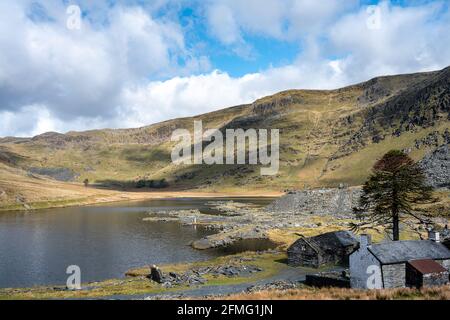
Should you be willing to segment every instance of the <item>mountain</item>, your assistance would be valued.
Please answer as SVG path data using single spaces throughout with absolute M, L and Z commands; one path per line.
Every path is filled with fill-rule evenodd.
M 134 186 L 134 181 L 141 179 L 154 180 L 166 179 L 172 189 L 195 189 L 210 191 L 280 190 L 309 187 L 333 187 L 341 184 L 358 185 L 364 181 L 375 161 L 391 148 L 406 150 L 412 158 L 419 160 L 439 146 L 449 142 L 450 106 L 450 67 L 440 71 L 381 77 L 362 83 L 335 90 L 290 90 L 260 99 L 251 104 L 237 106 L 189 118 L 176 119 L 136 129 L 110 129 L 62 134 L 51 132 L 31 138 L 15 138 L 11 137 L 0 139 L 0 192 L 8 189 L 7 193 L 27 197 L 27 190 L 9 190 L 8 185 L 13 175 L 32 184 L 34 180 L 51 181 L 49 177 L 80 182 L 86 179 L 106 188 L 118 188 Z M 261 176 L 259 167 L 248 165 L 190 165 L 176 166 L 171 163 L 170 155 L 174 142 L 170 141 L 172 131 L 181 127 L 193 131 L 193 120 L 202 120 L 204 130 L 211 128 L 280 129 L 280 172 L 274 176 Z

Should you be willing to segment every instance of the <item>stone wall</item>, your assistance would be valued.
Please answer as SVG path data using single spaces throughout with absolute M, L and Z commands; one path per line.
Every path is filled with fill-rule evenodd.
M 344 278 L 340 277 L 332 276 L 325 274 L 307 274 L 305 280 L 305 284 L 311 286 L 320 288 L 321 287 L 333 287 L 348 288 L 350 287 L 350 283 L 349 279 Z
M 407 262 L 406 269 L 406 286 L 419 288 L 424 287 L 439 286 L 447 284 L 449 281 L 449 273 L 448 269 L 444 272 L 438 272 L 427 274 L 423 274 L 415 268 L 408 263 Z M 440 261 L 436 259 L 436 262 L 444 266 L 445 268 L 449 261 L 449 260 Z
M 400 263 L 402 264 L 383 265 L 382 268 L 384 287 L 385 288 L 402 288 L 406 286 L 406 264 L 404 263 Z
M 312 267 L 317 268 L 319 265 L 319 256 L 317 252 L 303 239 L 299 239 L 287 250 L 288 258 L 288 265 L 293 266 L 299 266 Z
M 440 260 L 436 261 L 439 263 L 450 272 L 450 260 L 441 260 L 439 261 Z
M 423 287 L 441 286 L 447 284 L 449 281 L 449 272 L 440 272 L 442 273 L 437 273 L 427 274 L 423 276 Z

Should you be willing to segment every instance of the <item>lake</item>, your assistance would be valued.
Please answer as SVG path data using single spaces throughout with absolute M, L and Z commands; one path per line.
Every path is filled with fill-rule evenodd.
M 186 209 L 198 209 L 206 214 L 215 212 L 205 204 L 210 201 L 223 200 L 231 200 L 266 205 L 274 199 L 266 198 L 229 198 L 225 199 L 199 198 L 153 200 L 81 207 L 51 209 L 28 212 L 20 212 L 0 213 L 0 288 L 27 287 L 39 285 L 58 285 L 65 284 L 67 279 L 66 268 L 70 265 L 78 265 L 81 269 L 82 282 L 95 281 L 123 277 L 125 272 L 131 268 L 154 264 L 161 264 L 205 260 L 225 253 L 219 250 L 198 251 L 191 248 L 188 243 L 215 232 L 201 227 L 184 226 L 178 223 L 142 222 L 149 210 Z M 260 249 L 257 243 L 249 242 L 247 249 L 245 243 L 232 250 Z

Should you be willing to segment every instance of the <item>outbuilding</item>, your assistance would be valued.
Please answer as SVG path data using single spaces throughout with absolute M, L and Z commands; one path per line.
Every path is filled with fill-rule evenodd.
M 346 231 L 335 231 L 308 238 L 302 236 L 293 244 L 287 249 L 288 259 L 288 265 L 310 267 L 318 268 L 327 264 L 337 264 L 348 265 L 348 257 L 358 246 L 358 240 L 352 232 Z
M 449 280 L 449 271 L 440 264 L 433 260 L 417 260 L 409 261 L 406 265 L 406 286 L 419 288 L 424 287 L 438 286 L 445 285 Z

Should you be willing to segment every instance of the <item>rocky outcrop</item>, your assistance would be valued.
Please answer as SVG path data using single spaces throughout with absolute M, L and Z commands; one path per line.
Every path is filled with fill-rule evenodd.
M 12 166 L 18 165 L 18 164 L 26 159 L 27 158 L 23 156 L 9 150 L 1 146 L 0 147 L 0 163 L 3 163 L 7 165 L 14 165 Z
M 439 139 L 440 135 L 439 131 L 435 131 L 430 133 L 425 137 L 421 139 L 416 139 L 415 142 L 415 147 L 416 149 L 420 149 L 423 147 L 427 147 L 431 148 L 440 146 L 439 145 Z M 445 139 L 445 134 L 447 133 L 445 133 L 441 136 Z
M 420 163 L 421 168 L 423 169 L 426 175 L 428 184 L 436 188 L 450 188 L 450 157 L 449 146 L 448 144 L 444 144 L 432 152 L 426 155 Z
M 79 176 L 79 174 L 75 172 L 68 168 L 57 168 L 33 167 L 28 170 L 29 173 L 47 176 L 53 179 L 60 181 L 66 182 L 75 181 Z
M 363 109 L 360 115 L 364 120 L 363 124 L 351 136 L 346 143 L 341 146 L 333 158 L 342 157 L 365 147 L 369 141 L 378 142 L 382 140 L 384 135 L 380 135 L 380 130 L 384 134 L 390 133 L 393 137 L 398 137 L 405 132 L 414 132 L 414 131 L 435 126 L 439 122 L 450 120 L 450 67 L 440 71 L 416 76 L 422 79 L 422 75 L 426 77 L 426 80 L 417 82 L 413 81 L 403 90 L 401 90 L 395 95 L 388 95 L 390 91 L 387 91 L 377 85 L 377 79 L 370 80 L 367 84 L 371 83 L 375 84 L 371 90 L 367 90 L 363 98 L 360 98 L 360 102 L 369 103 L 374 103 L 370 107 Z M 380 98 L 386 95 L 385 99 Z
M 248 228 L 244 227 L 235 226 L 233 227 L 228 227 L 224 228 L 221 232 L 203 238 L 193 242 L 192 247 L 199 250 L 212 249 L 210 248 L 226 247 L 245 240 L 267 240 L 269 239 L 267 231 L 268 228 L 262 227 L 257 226 Z

